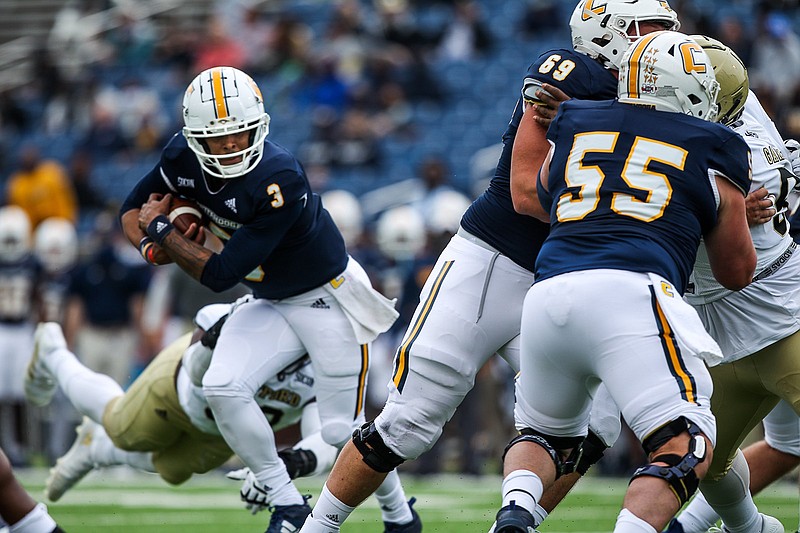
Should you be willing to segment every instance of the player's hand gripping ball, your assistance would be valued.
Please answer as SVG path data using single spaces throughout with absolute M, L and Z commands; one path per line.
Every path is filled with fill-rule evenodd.
M 173 198 L 171 202 L 170 209 L 168 216 L 170 221 L 180 233 L 185 233 L 193 223 L 201 227 L 203 220 L 203 215 L 199 207 L 194 201 L 183 198 Z

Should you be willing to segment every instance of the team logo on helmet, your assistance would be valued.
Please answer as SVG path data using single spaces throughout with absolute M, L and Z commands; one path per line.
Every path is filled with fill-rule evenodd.
M 594 0 L 587 0 L 584 6 L 582 16 L 582 20 L 585 21 L 590 20 L 592 12 L 596 15 L 602 15 L 606 13 L 607 3 L 599 4 L 595 6 Z

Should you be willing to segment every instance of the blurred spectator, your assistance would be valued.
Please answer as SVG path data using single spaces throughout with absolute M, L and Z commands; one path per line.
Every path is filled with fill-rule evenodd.
M 719 23 L 716 32 L 720 41 L 732 49 L 740 58 L 745 65 L 751 65 L 752 61 L 752 54 L 753 42 L 751 37 L 748 33 L 741 19 L 736 16 L 730 15 L 722 18 Z
M 479 4 L 473 0 L 457 0 L 454 5 L 454 13 L 449 23 L 443 30 L 440 36 L 436 53 L 441 59 L 453 61 L 467 61 L 486 54 L 492 46 L 493 38 L 488 28 Z
M 226 2 L 217 4 L 217 15 L 222 17 L 230 35 L 238 42 L 244 53 L 244 69 L 252 75 L 263 74 L 268 69 L 266 60 L 269 43 L 274 27 L 262 14 L 259 4 L 251 0 L 230 0 Z
M 534 38 L 542 34 L 562 33 L 566 30 L 568 19 L 559 7 L 555 0 L 527 0 L 524 14 L 520 23 L 520 28 L 524 36 L 530 38 Z
M 106 206 L 106 202 L 101 193 L 98 192 L 92 183 L 92 175 L 94 164 L 92 156 L 86 150 L 77 150 L 73 154 L 70 160 L 68 171 L 69 178 L 75 192 L 79 210 L 80 217 L 90 216 Z
M 300 157 L 304 164 L 329 166 L 336 169 L 370 168 L 374 169 L 380 166 L 382 160 L 380 147 L 370 116 L 363 111 L 355 109 L 346 110 L 341 118 L 337 117 L 335 111 L 326 107 L 320 107 L 314 112 L 314 127 L 310 141 L 301 145 L 299 151 Z
M 138 15 L 135 11 L 135 3 L 118 2 L 116 13 L 116 24 L 104 35 L 105 41 L 111 48 L 113 55 L 113 61 L 116 67 L 129 68 L 149 65 L 153 57 L 155 45 L 158 36 L 155 28 L 149 19 Z
M 31 119 L 15 98 L 11 89 L 0 91 L 0 131 L 5 134 L 20 133 L 28 129 Z
M 100 17 L 90 16 L 104 10 L 107 6 L 103 0 L 68 0 L 56 15 L 54 23 L 48 38 L 48 49 L 58 53 L 59 63 L 63 69 L 63 74 L 68 81 L 75 81 L 82 77 L 85 73 L 87 66 L 105 60 L 112 57 L 112 49 L 99 37 L 103 30 L 104 21 Z
M 270 74 L 277 74 L 283 85 L 299 80 L 309 61 L 310 52 L 313 32 L 309 26 L 288 14 L 281 14 L 276 21 L 274 29 L 271 33 L 264 61 L 265 67 Z
M 131 147 L 124 134 L 117 119 L 116 113 L 112 106 L 101 99 L 95 102 L 91 109 L 91 121 L 89 127 L 78 143 L 80 149 L 89 153 L 93 158 L 105 161 L 110 160 L 119 154 L 128 151 Z
M 231 37 L 223 21 L 216 16 L 210 16 L 207 21 L 206 32 L 203 39 L 199 42 L 193 70 L 199 72 L 215 66 L 225 65 L 237 68 L 245 68 L 246 57 L 243 47 Z
M 441 154 L 429 154 L 422 159 L 418 166 L 416 178 L 418 185 L 411 203 L 422 215 L 424 220 L 428 221 L 433 219 L 440 195 L 456 191 L 450 183 L 452 172 L 448 163 Z
M 128 76 L 121 81 L 118 87 L 108 85 L 99 91 L 95 100 L 95 107 L 109 113 L 109 120 L 114 122 L 117 126 L 126 146 L 136 148 L 146 153 L 160 146 L 164 130 L 169 124 L 169 119 L 163 112 L 162 105 L 155 87 L 144 85 L 142 81 L 133 76 Z
M 793 29 L 787 16 L 778 12 L 772 12 L 765 17 L 760 38 L 756 40 L 753 46 L 753 58 L 749 73 L 751 87 L 758 95 L 768 113 L 779 120 L 775 121 L 780 129 L 783 124 L 781 118 L 800 87 L 800 39 Z
M 35 289 L 38 281 L 38 269 L 32 254 L 31 225 L 26 213 L 20 208 L 15 206 L 0 207 L 0 444 L 14 465 L 18 466 L 27 463 L 26 450 L 25 403 L 23 380 L 33 347 Z
M 65 325 L 65 334 L 68 342 L 81 356 L 84 363 L 95 371 L 108 374 L 124 387 L 131 381 L 135 361 L 140 352 L 142 335 L 142 304 L 149 284 L 151 272 L 150 268 L 123 236 L 113 208 L 97 216 L 95 230 L 98 241 L 96 250 L 76 267 L 70 286 Z M 146 346 L 145 351 L 149 352 L 154 348 Z M 145 354 L 145 358 L 151 356 L 154 352 Z
M 63 217 L 73 222 L 77 221 L 78 209 L 74 191 L 62 165 L 54 160 L 45 160 L 41 158 L 40 149 L 32 143 L 22 148 L 19 158 L 19 169 L 8 179 L 6 195 L 7 203 L 19 206 L 27 213 L 34 228 L 43 220 L 52 216 Z

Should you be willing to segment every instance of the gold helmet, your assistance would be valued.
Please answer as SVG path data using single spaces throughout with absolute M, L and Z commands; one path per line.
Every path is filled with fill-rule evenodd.
M 692 35 L 691 38 L 699 44 L 710 58 L 716 79 L 720 86 L 717 102 L 719 109 L 716 121 L 726 125 L 734 123 L 741 115 L 749 90 L 749 80 L 747 70 L 743 62 L 732 49 L 715 39 L 700 35 Z

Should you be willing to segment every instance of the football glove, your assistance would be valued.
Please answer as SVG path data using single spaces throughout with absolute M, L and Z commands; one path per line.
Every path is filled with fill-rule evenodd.
M 307 476 L 313 472 L 317 467 L 317 458 L 313 451 L 306 449 L 298 449 L 290 448 L 278 451 L 278 456 L 282 459 L 286 466 L 287 471 L 291 479 Z
M 229 315 L 224 315 L 212 326 L 206 331 L 205 331 L 200 340 L 202 345 L 213 350 L 215 347 L 222 328 Z
M 789 154 L 789 160 L 792 166 L 792 170 L 796 176 L 800 176 L 800 142 L 794 139 L 787 139 L 784 143 L 787 150 Z
M 230 479 L 244 481 L 240 490 L 240 498 L 245 504 L 245 508 L 250 511 L 253 515 L 270 507 L 270 497 L 269 492 L 271 488 L 258 482 L 254 475 L 249 468 L 246 467 L 241 469 L 229 472 L 225 475 Z

